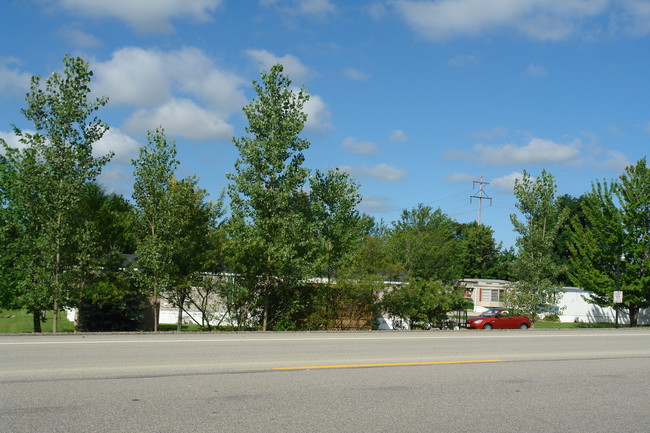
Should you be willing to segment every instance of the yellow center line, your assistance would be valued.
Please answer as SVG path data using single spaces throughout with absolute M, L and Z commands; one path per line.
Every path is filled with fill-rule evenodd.
M 494 359 L 490 360 L 469 360 L 447 361 L 421 362 L 382 363 L 368 364 L 354 364 L 332 365 L 308 366 L 282 367 L 271 368 L 274 370 L 295 370 L 318 369 L 354 368 L 371 367 L 403 366 L 429 365 L 450 364 L 484 363 L 499 362 L 506 362 L 503 360 L 497 360 Z

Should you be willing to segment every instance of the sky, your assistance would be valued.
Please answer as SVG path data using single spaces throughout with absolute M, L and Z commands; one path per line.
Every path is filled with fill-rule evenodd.
M 364 199 L 358 209 L 389 224 L 420 203 L 442 211 L 461 224 L 478 220 L 494 229 L 494 238 L 505 247 L 516 245 L 510 215 L 516 212 L 513 184 L 524 171 L 538 177 L 543 169 L 555 177 L 558 195 L 580 196 L 591 188 L 591 182 L 616 179 L 626 167 L 646 156 L 650 134 L 650 1 L 634 0 L 100 0 L 3 0 L 0 5 L 0 137 L 16 146 L 11 124 L 29 132 L 32 127 L 21 114 L 31 75 L 47 76 L 61 69 L 64 55 L 85 56 L 93 72 L 93 96 L 109 96 L 109 104 L 98 113 L 111 129 L 95 147 L 96 154 L 116 153 L 99 178 L 107 191 L 131 197 L 133 178 L 131 160 L 138 157 L 138 147 L 146 144 L 147 131 L 163 126 L 168 137 L 177 141 L 180 177 L 195 175 L 214 200 L 227 185 L 226 173 L 233 172 L 238 153 L 231 139 L 247 134 L 242 107 L 255 97 L 251 83 L 275 63 L 282 63 L 294 86 L 309 89 L 308 120 L 301 137 L 311 139 L 304 166 L 313 169 L 339 168 L 352 174 Z

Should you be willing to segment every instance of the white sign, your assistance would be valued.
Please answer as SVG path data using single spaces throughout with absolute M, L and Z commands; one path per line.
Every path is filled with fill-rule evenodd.
M 613 294 L 613 302 L 616 303 L 623 303 L 623 291 L 614 291 Z

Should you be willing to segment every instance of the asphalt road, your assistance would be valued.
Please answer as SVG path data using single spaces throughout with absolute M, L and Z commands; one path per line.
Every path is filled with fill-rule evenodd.
M 182 334 L 0 336 L 0 432 L 483 432 L 650 432 L 650 329 L 621 329 L 617 330 L 507 331 L 466 331 L 314 333 Z

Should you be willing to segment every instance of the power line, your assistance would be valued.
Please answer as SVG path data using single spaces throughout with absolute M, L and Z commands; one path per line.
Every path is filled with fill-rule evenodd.
M 479 200 L 478 209 L 478 224 L 481 225 L 481 220 L 482 200 L 490 200 L 490 205 L 492 205 L 492 198 L 486 195 L 483 188 L 484 185 L 488 185 L 489 183 L 483 181 L 483 175 L 481 175 L 478 181 L 473 181 L 473 188 L 477 184 L 479 184 L 479 194 L 470 196 L 470 205 L 473 197 Z

